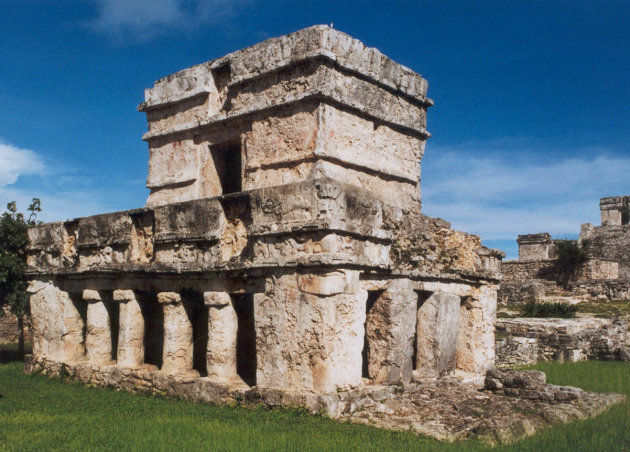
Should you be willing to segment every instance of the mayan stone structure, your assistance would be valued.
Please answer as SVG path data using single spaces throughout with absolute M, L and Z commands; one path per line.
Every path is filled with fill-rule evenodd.
M 186 397 L 201 401 L 232 402 L 239 391 L 322 394 L 451 375 L 479 384 L 494 363 L 494 324 L 501 252 L 482 247 L 479 237 L 452 230 L 446 221 L 421 215 L 420 166 L 427 137 L 427 82 L 418 74 L 329 26 L 316 26 L 264 42 L 158 80 L 140 105 L 148 120 L 149 167 L 147 185 L 151 192 L 144 208 L 36 226 L 30 230 L 29 267 L 34 352 L 26 370 L 58 371 L 62 367 L 82 381 L 128 389 L 162 392 L 178 382 L 186 382 Z
M 581 299 L 630 299 L 630 196 L 606 197 L 600 200 L 601 226 L 594 226 L 588 223 L 582 225 L 578 242 L 588 241 L 588 260 L 579 271 L 576 281 L 572 282 L 567 293 L 561 286 L 558 273 L 554 270 L 555 256 L 555 242 L 548 233 L 518 235 L 519 260 L 502 262 L 503 280 L 501 284 L 500 299 L 507 302 L 524 302 L 536 299 L 542 299 L 549 295 L 566 295 Z

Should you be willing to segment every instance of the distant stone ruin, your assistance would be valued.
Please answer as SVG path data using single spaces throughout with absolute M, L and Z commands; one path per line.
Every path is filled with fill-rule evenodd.
M 147 186 L 151 191 L 144 208 L 36 226 L 30 230 L 28 257 L 34 353 L 26 362 L 26 371 L 62 375 L 90 384 L 166 395 L 204 402 L 298 406 L 349 420 L 440 437 L 464 437 L 484 431 L 478 418 L 461 423 L 451 421 L 462 416 L 447 403 L 448 417 L 425 402 L 422 409 L 412 401 L 431 400 L 418 382 L 452 381 L 451 386 L 439 389 L 446 399 L 453 396 L 452 386 L 468 382 L 462 393 L 481 404 L 477 390 L 494 364 L 494 328 L 502 252 L 482 247 L 479 237 L 452 230 L 446 221 L 421 214 L 420 165 L 428 135 L 426 130 L 427 82 L 419 75 L 356 40 L 327 26 L 316 26 L 264 42 L 158 80 L 140 105 L 148 120 L 149 167 Z M 516 399 L 502 401 L 503 426 L 508 432 L 518 420 Z M 618 399 L 585 395 L 580 401 L 597 400 L 599 410 Z M 389 424 L 378 419 L 400 405 Z M 497 429 L 498 422 L 487 422 L 488 429 Z M 591 412 L 581 407 L 574 414 Z M 401 387 L 409 397 L 401 399 Z
M 582 224 L 578 243 L 588 241 L 589 247 L 588 260 L 579 271 L 576 280 L 572 282 L 568 290 L 562 286 L 560 276 L 554 267 L 555 261 L 555 240 L 547 233 L 519 235 L 517 240 L 519 247 L 519 260 L 502 262 L 503 279 L 499 296 L 500 302 L 515 303 L 551 297 L 566 296 L 584 300 L 599 299 L 603 300 L 630 299 L 630 196 L 605 197 L 600 200 L 602 226 L 594 226 L 588 223 Z

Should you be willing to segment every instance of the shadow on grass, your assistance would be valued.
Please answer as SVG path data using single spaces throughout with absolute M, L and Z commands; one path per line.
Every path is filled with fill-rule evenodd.
M 19 356 L 18 350 L 18 346 L 17 342 L 12 344 L 0 344 L 0 364 L 6 364 L 11 362 L 20 361 L 24 360 Z M 32 344 L 26 342 L 25 347 L 25 354 L 32 354 Z

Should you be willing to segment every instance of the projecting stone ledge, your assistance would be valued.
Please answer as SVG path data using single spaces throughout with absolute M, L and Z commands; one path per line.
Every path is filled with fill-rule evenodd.
M 92 385 L 219 405 L 236 404 L 250 408 L 265 406 L 269 408 L 286 407 L 303 407 L 313 413 L 322 413 L 339 420 L 398 431 L 409 431 L 417 435 L 449 441 L 477 438 L 491 445 L 510 443 L 531 435 L 551 425 L 585 419 L 601 413 L 611 406 L 626 400 L 624 395 L 587 392 L 577 388 L 545 384 L 545 374 L 535 371 L 488 371 L 485 390 L 480 390 L 455 378 L 444 378 L 399 386 L 376 385 L 353 390 L 325 393 L 257 388 L 249 388 L 244 384 L 224 383 L 189 375 L 172 375 L 158 371 L 154 367 L 132 368 L 84 363 L 62 363 L 27 355 L 24 373 L 41 373 L 53 376 L 63 375 L 72 380 Z

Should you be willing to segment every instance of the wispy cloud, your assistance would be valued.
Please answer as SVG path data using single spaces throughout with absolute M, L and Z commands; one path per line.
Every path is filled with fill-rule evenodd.
M 499 140 L 485 143 L 471 142 L 457 146 L 427 149 L 427 157 L 423 163 L 423 208 L 425 213 L 445 218 L 459 229 L 478 234 L 487 241 L 514 240 L 519 233 L 549 232 L 557 237 L 574 236 L 579 233 L 580 224 L 588 222 L 599 224 L 599 198 L 630 193 L 630 157 L 615 155 L 600 148 L 574 150 L 573 154 L 581 157 L 557 158 L 558 153 L 527 140 Z
M 205 24 L 215 24 L 225 20 L 236 12 L 239 7 L 251 0 L 92 0 L 97 6 L 97 17 L 88 24 L 94 31 L 106 34 L 121 42 L 131 42 L 145 41 L 173 31 L 192 31 Z
M 39 219 L 46 221 L 55 221 L 118 210 L 118 206 L 114 205 L 117 197 L 103 193 L 101 187 L 94 183 L 93 178 L 79 170 L 64 165 L 58 160 L 53 164 L 48 161 L 37 152 L 4 142 L 0 140 L 0 212 L 4 211 L 6 204 L 12 201 L 16 201 L 20 210 L 24 211 L 34 197 L 41 198 L 43 211 Z
M 33 151 L 21 148 L 5 143 L 0 140 L 0 188 L 15 183 L 18 179 L 20 175 L 24 175 L 41 174 L 44 169 L 44 164 L 40 156 Z

